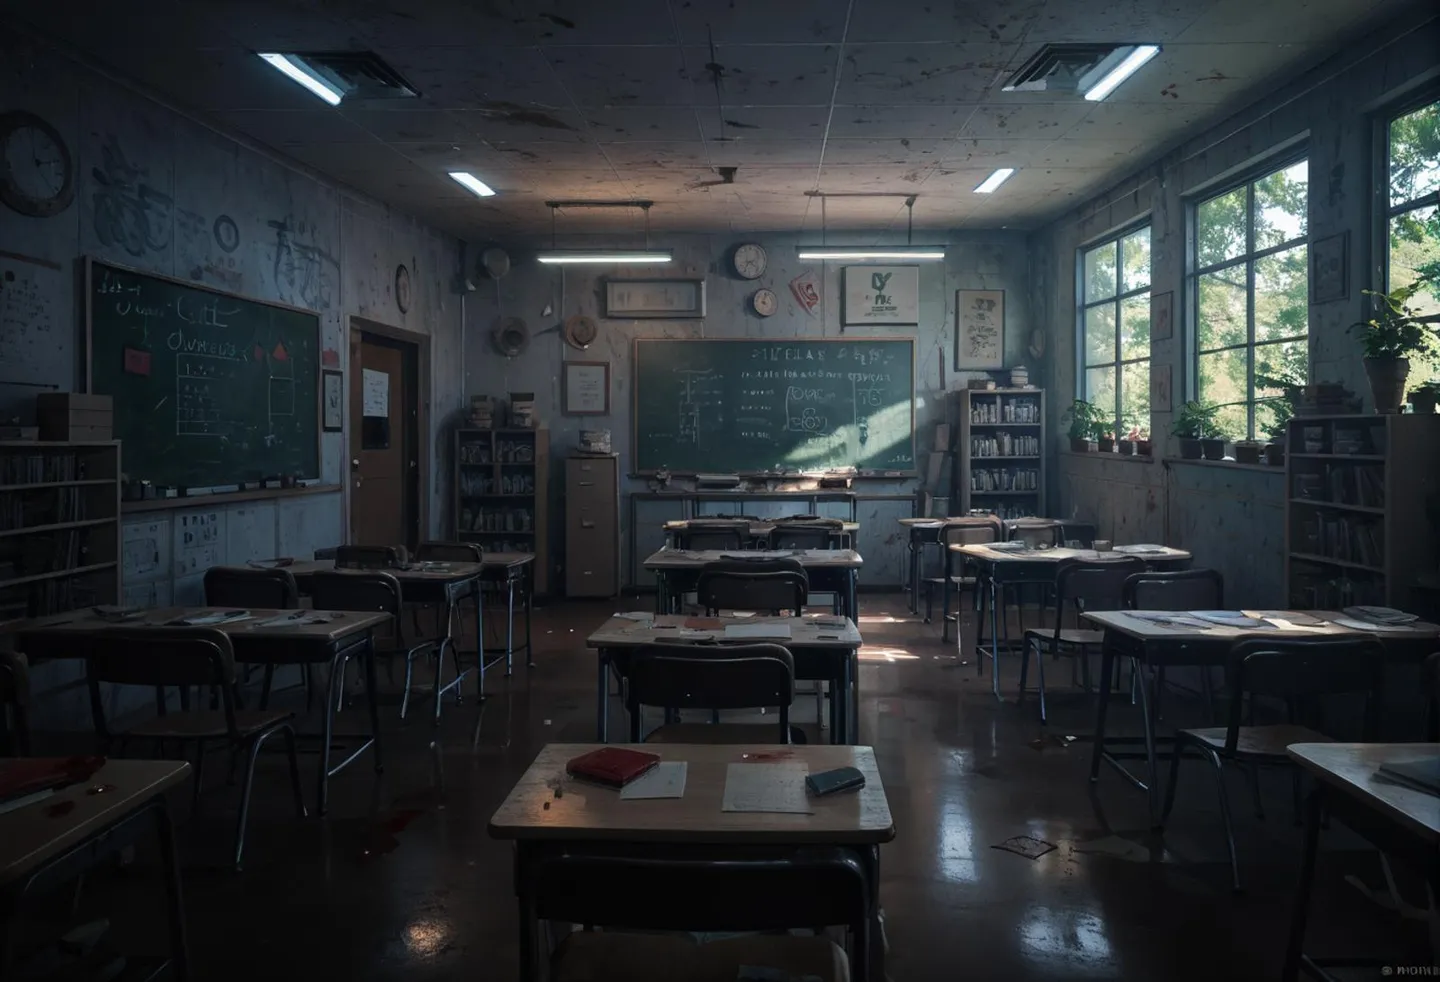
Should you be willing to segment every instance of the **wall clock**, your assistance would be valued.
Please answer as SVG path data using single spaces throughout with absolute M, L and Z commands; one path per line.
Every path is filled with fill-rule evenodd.
M 401 313 L 407 313 L 411 305 L 412 291 L 411 276 L 407 266 L 401 264 L 396 267 L 395 278 L 395 294 L 397 306 Z
M 760 289 L 751 296 L 751 306 L 755 313 L 762 317 L 770 317 L 778 311 L 778 296 L 770 289 Z
M 75 167 L 70 152 L 59 132 L 41 118 L 30 113 L 18 111 L 0 115 L 0 201 L 18 213 L 35 217 L 49 217 L 64 211 L 74 198 Z
M 767 267 L 768 257 L 765 249 L 757 243 L 746 243 L 736 247 L 732 260 L 732 264 L 735 271 L 740 277 L 749 280 L 757 279 L 763 275 Z

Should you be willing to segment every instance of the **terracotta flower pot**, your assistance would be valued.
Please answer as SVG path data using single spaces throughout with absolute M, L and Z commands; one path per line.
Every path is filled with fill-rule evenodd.
M 1409 360 L 1404 358 L 1371 358 L 1367 357 L 1362 360 L 1368 377 L 1376 414 L 1398 414 L 1405 395 L 1405 384 L 1409 370 Z
M 1201 440 L 1203 455 L 1206 460 L 1219 461 L 1224 459 L 1225 440 L 1221 439 L 1215 439 L 1207 438 Z
M 1112 437 L 1102 437 L 1098 439 L 1098 448 L 1100 453 L 1113 453 L 1115 449 L 1115 439 Z
M 1073 452 L 1082 453 L 1088 452 L 1094 449 L 1094 443 L 1084 438 L 1069 437 L 1070 448 Z
M 1202 448 L 1201 441 L 1197 438 L 1182 438 L 1178 439 L 1182 459 L 1198 460 L 1202 458 Z
M 1235 458 L 1238 463 L 1258 464 L 1264 447 L 1257 442 L 1247 442 L 1237 442 L 1235 446 Z
M 1152 452 L 1152 441 L 1147 439 L 1136 440 L 1135 448 L 1137 455 L 1146 456 L 1150 456 Z
M 1424 390 L 1410 391 L 1409 398 L 1412 409 L 1415 414 L 1433 414 L 1437 407 L 1437 395 L 1434 391 Z
M 1285 443 L 1276 441 L 1269 444 L 1265 447 L 1265 455 L 1266 463 L 1271 466 L 1283 466 L 1285 461 Z
M 1129 456 L 1133 456 L 1135 453 L 1136 441 L 1123 439 L 1117 441 L 1117 446 L 1119 454 Z

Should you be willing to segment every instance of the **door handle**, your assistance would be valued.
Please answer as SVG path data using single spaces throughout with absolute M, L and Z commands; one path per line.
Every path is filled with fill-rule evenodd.
M 582 519 L 580 523 L 582 529 L 591 529 L 595 527 L 595 522 L 591 520 L 584 520 Z
M 351 463 L 352 470 L 357 470 L 360 468 L 361 462 L 359 458 L 352 458 Z

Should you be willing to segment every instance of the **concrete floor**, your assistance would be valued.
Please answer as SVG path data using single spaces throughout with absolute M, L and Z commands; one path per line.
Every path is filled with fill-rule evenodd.
M 1175 821 L 1162 843 L 1147 836 L 1143 797 L 1107 770 L 1094 788 L 1087 782 L 1089 745 L 1044 739 L 1031 702 L 1014 705 L 1014 661 L 1001 673 L 1008 702 L 998 704 L 970 658 L 958 665 L 934 626 L 908 614 L 900 595 L 863 595 L 860 742 L 875 746 L 898 834 L 882 852 L 882 896 L 890 945 L 888 971 L 893 980 L 1258 979 L 1278 977 L 1299 855 L 1286 775 L 1265 777 L 1267 822 L 1257 821 L 1241 775 L 1232 784 L 1247 894 L 1231 896 L 1212 778 L 1200 763 L 1183 766 Z M 508 680 L 494 673 L 477 740 L 475 701 L 448 707 L 437 731 L 424 712 L 402 727 L 393 704 L 386 707 L 386 771 L 378 783 L 366 764 L 334 779 L 329 819 L 293 820 L 281 758 L 263 761 L 244 874 L 216 870 L 229 841 L 235 793 L 219 785 L 207 798 L 206 813 L 188 821 L 188 796 L 180 799 L 191 949 L 198 979 L 222 982 L 273 979 L 515 979 L 516 920 L 509 848 L 485 833 L 490 815 L 544 742 L 593 740 L 594 671 L 582 639 L 612 611 L 646 606 L 646 599 L 551 604 L 536 613 L 537 666 Z M 1341 882 L 1345 871 L 1381 883 L 1375 856 L 1338 826 L 1325 841 L 1312 924 L 1317 953 L 1397 952 L 1397 964 L 1422 962 L 1423 934 Z M 132 948 L 163 947 L 152 861 L 143 852 L 133 867 L 92 876 L 81 895 L 80 915 L 112 918 L 111 938 Z M 1050 735 L 1085 734 L 1093 725 L 1090 699 L 1060 692 L 1051 703 Z M 991 847 L 1016 834 L 1034 836 L 1057 847 L 1036 861 Z M 1167 724 L 1198 716 L 1177 697 L 1166 704 Z M 1115 725 L 1134 724 L 1136 711 L 1121 701 Z M 1056 688 L 1070 679 L 1064 669 L 1048 673 Z M 814 697 L 801 697 L 798 708 L 813 715 Z

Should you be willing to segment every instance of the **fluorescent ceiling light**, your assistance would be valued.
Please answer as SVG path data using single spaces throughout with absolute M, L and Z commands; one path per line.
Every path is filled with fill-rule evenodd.
M 1158 54 L 1161 49 L 1156 45 L 1138 45 L 1124 59 L 1084 93 L 1084 99 L 1088 101 L 1101 101 L 1146 63 Z
M 278 53 L 259 53 L 259 57 L 288 77 L 308 90 L 332 106 L 339 105 L 343 97 L 343 92 L 318 75 L 297 56 Z
M 449 177 L 479 197 L 485 197 L 494 196 L 496 192 L 469 172 L 456 172 L 448 172 Z
M 537 260 L 544 264 L 622 264 L 631 265 L 668 263 L 672 261 L 671 251 L 603 250 L 551 250 L 537 254 Z
M 945 246 L 900 246 L 878 247 L 838 246 L 834 247 L 822 246 L 797 246 L 797 258 L 803 260 L 905 259 L 914 260 L 941 260 L 945 258 Z
M 998 168 L 993 172 L 980 184 L 973 189 L 973 193 L 986 194 L 992 193 L 1014 173 L 1014 168 Z

